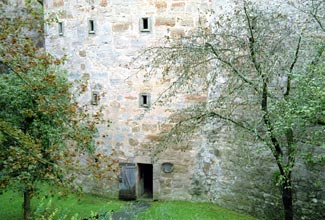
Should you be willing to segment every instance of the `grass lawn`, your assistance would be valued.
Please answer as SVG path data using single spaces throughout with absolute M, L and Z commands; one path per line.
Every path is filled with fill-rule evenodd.
M 173 201 L 163 202 L 157 201 L 159 202 L 152 202 L 151 204 L 152 206 L 144 213 L 139 214 L 138 219 L 141 220 L 254 220 L 255 218 L 228 210 L 209 203 L 196 203 L 180 201 Z
M 51 196 L 51 194 L 47 193 L 42 190 L 41 195 L 37 196 L 32 199 L 32 209 L 34 210 L 42 204 L 44 208 L 48 208 L 53 211 L 56 207 L 61 214 L 67 214 L 70 218 L 77 213 L 80 219 L 91 216 L 91 213 L 94 212 L 103 213 L 109 211 L 114 211 L 118 210 L 123 206 L 127 205 L 127 202 L 116 200 L 109 199 L 92 195 L 82 194 L 84 195 L 76 194 L 72 193 L 66 196 Z M 9 191 L 0 195 L 0 220 L 22 220 L 23 212 L 22 206 L 23 200 L 22 194 L 17 193 L 15 192 Z M 50 195 L 46 198 L 43 197 L 46 193 Z M 51 202 L 49 206 L 49 202 Z
M 198 203 L 175 201 L 156 201 L 154 202 L 150 202 L 151 207 L 145 212 L 138 215 L 136 219 L 139 220 L 254 220 L 254 218 L 233 212 L 208 203 Z M 48 209 L 50 214 L 57 208 L 59 215 L 58 213 L 54 219 L 58 219 L 60 213 L 69 216 L 65 219 L 68 220 L 78 212 L 78 219 L 82 219 L 91 216 L 91 213 L 103 213 L 109 211 L 114 211 L 123 210 L 123 207 L 129 206 L 130 202 L 108 199 L 92 195 L 80 195 L 71 193 L 66 196 L 49 196 L 44 200 L 44 196 L 50 190 L 44 190 L 42 195 L 34 198 L 32 202 L 33 211 L 37 207 L 42 207 L 42 210 Z M 23 195 L 10 191 L 0 194 L 0 220 L 22 220 L 23 213 L 22 209 Z M 47 204 L 51 201 L 50 205 Z

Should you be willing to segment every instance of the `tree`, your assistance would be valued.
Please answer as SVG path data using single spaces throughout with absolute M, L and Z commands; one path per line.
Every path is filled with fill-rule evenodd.
M 94 137 L 96 133 L 96 124 L 101 123 L 101 108 L 96 111 L 89 111 L 89 106 L 78 102 L 78 96 L 87 90 L 87 83 L 81 80 L 75 84 L 69 81 L 67 72 L 63 71 L 60 66 L 64 61 L 64 57 L 59 59 L 51 56 L 41 47 L 43 35 L 43 23 L 42 8 L 37 6 L 33 1 L 26 1 L 24 10 L 18 7 L 18 11 L 11 10 L 10 5 L 1 5 L 0 37 L 1 41 L 0 48 L 0 90 L 1 94 L 0 101 L 0 188 L 12 187 L 23 192 L 24 196 L 24 219 L 29 220 L 31 216 L 30 202 L 36 191 L 36 186 L 41 180 L 53 184 L 59 184 L 72 183 L 72 171 L 78 168 L 77 156 L 83 153 L 87 155 L 94 152 Z
M 298 154 L 310 146 L 316 147 L 324 144 L 324 136 L 325 90 L 323 83 L 325 79 L 324 60 L 324 17 L 321 16 L 325 6 L 323 1 L 314 1 L 306 5 L 314 7 L 300 14 L 290 6 L 255 4 L 249 1 L 245 1 L 241 4 L 236 6 L 233 14 L 214 16 L 213 12 L 200 18 L 198 29 L 183 37 L 175 39 L 167 38 L 163 46 L 152 47 L 144 51 L 142 55 L 146 57 L 152 68 L 148 74 L 149 78 L 154 73 L 173 79 L 171 84 L 161 98 L 168 98 L 179 92 L 200 93 L 208 93 L 208 99 L 200 104 L 181 110 L 179 120 L 174 123 L 174 127 L 164 140 L 172 141 L 172 137 L 181 138 L 212 119 L 219 119 L 240 129 L 252 136 L 260 143 L 264 143 L 271 152 L 278 170 L 277 184 L 281 187 L 280 191 L 286 220 L 293 220 L 293 195 L 292 174 Z M 324 161 L 324 157 L 318 157 L 316 164 Z M 294 2 L 295 8 L 307 8 Z M 310 155 L 314 160 L 316 155 Z

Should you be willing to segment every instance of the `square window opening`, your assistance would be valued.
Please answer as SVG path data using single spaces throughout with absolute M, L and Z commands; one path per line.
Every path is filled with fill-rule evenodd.
M 150 32 L 150 26 L 151 28 L 150 19 L 149 17 L 144 17 L 140 19 L 140 31 L 143 32 Z
M 140 107 L 147 108 L 151 107 L 150 106 L 150 94 L 145 93 L 141 93 L 143 94 L 140 94 L 139 99 L 140 103 Z
M 145 30 L 149 29 L 149 27 L 148 18 L 144 18 L 142 19 L 143 25 L 143 29 Z
M 63 36 L 64 35 L 63 22 L 58 22 L 58 30 L 59 36 Z
M 89 20 L 89 34 L 95 34 L 95 21 L 93 20 Z
M 148 97 L 146 95 L 142 95 L 142 101 L 143 105 L 147 105 L 148 103 Z
M 91 104 L 94 105 L 98 105 L 99 103 L 100 95 L 99 97 L 99 92 L 97 91 L 93 91 L 91 95 Z

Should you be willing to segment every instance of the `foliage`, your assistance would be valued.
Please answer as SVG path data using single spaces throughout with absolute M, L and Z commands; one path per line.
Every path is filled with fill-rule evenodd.
M 33 218 L 43 218 L 56 212 L 56 217 L 62 216 L 62 218 L 66 215 L 66 219 L 70 219 L 78 215 L 78 219 L 85 218 L 92 215 L 92 213 L 103 213 L 109 211 L 118 211 L 122 206 L 127 204 L 126 202 L 104 198 L 93 195 L 69 192 L 62 188 L 51 187 L 48 185 L 40 186 L 38 195 L 32 200 L 32 214 Z M 9 190 L 0 195 L 0 215 L 2 219 L 10 219 L 14 220 L 21 219 L 21 206 L 22 200 L 18 193 L 11 190 Z
M 167 38 L 162 46 L 152 47 L 144 51 L 142 55 L 146 57 L 152 68 L 148 72 L 146 76 L 150 77 L 154 74 L 160 74 L 165 78 L 172 79 L 169 87 L 161 97 L 163 101 L 172 97 L 177 93 L 206 94 L 208 99 L 196 105 L 191 106 L 178 112 L 179 117 L 174 118 L 170 121 L 176 126 L 162 139 L 167 143 L 184 140 L 201 125 L 208 123 L 212 120 L 221 121 L 241 129 L 253 137 L 257 142 L 265 144 L 272 154 L 279 173 L 278 184 L 281 188 L 281 192 L 285 213 L 285 218 L 289 220 L 293 219 L 292 172 L 299 153 L 317 148 L 313 152 L 320 152 L 324 139 L 325 130 L 324 125 L 325 102 L 324 97 L 324 32 L 323 25 L 325 21 L 323 15 L 325 5 L 323 1 L 308 1 L 311 10 L 304 8 L 306 1 L 291 3 L 294 7 L 287 4 L 283 7 L 275 2 L 271 5 L 259 4 L 252 1 L 246 1 L 235 6 L 233 11 L 228 14 L 219 15 L 211 11 L 200 17 L 200 26 L 186 36 L 175 39 Z M 296 10 L 304 7 L 303 14 Z M 316 153 L 312 156 L 320 156 Z
M 101 119 L 101 107 L 92 112 L 88 103 L 79 103 L 78 97 L 87 89 L 87 81 L 80 80 L 73 83 L 68 80 L 68 73 L 62 70 L 60 66 L 64 63 L 65 57 L 57 58 L 50 55 L 42 48 L 43 40 L 43 20 L 42 7 L 33 1 L 26 1 L 24 8 L 18 7 L 11 2 L 7 3 L 0 3 L 1 20 L 0 25 L 0 90 L 1 94 L 0 105 L 0 188 L 6 188 L 10 185 L 24 192 L 25 219 L 29 219 L 30 211 L 30 200 L 36 192 L 36 184 L 40 181 L 63 184 L 72 183 L 75 175 L 71 175 L 72 171 L 79 170 L 89 163 L 93 164 L 94 156 L 90 156 L 94 151 L 94 138 L 96 134 L 96 124 L 105 123 Z M 100 155 L 103 159 L 88 169 L 102 173 L 103 169 L 98 169 L 99 166 L 110 170 L 114 162 L 111 158 Z M 91 159 L 81 164 L 80 155 Z M 101 162 L 105 162 L 104 166 Z

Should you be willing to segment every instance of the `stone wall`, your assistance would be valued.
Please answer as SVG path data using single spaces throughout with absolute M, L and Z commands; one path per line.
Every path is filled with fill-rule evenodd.
M 158 161 L 154 160 L 152 143 L 157 139 L 157 135 L 168 127 L 165 122 L 169 115 L 176 109 L 184 107 L 200 99 L 195 99 L 185 102 L 191 97 L 185 96 L 174 97 L 172 102 L 163 106 L 155 105 L 149 109 L 139 106 L 140 94 L 149 94 L 151 103 L 155 102 L 166 86 L 163 79 L 159 77 L 148 80 L 143 77 L 146 70 L 132 69 L 128 65 L 137 54 L 149 45 L 154 45 L 166 36 L 178 37 L 183 35 L 194 26 L 196 26 L 199 18 L 199 11 L 210 7 L 211 2 L 207 0 L 177 1 L 155 1 L 149 0 L 145 1 L 135 0 L 130 1 L 112 0 L 77 0 L 49 0 L 44 2 L 44 6 L 47 16 L 56 16 L 58 23 L 49 24 L 46 28 L 46 49 L 51 53 L 57 56 L 67 55 L 68 60 L 65 67 L 71 74 L 71 79 L 86 78 L 90 81 L 87 93 L 81 98 L 81 102 L 90 103 L 92 92 L 97 91 L 101 94 L 105 94 L 100 100 L 98 106 L 94 105 L 90 109 L 96 109 L 100 106 L 104 107 L 104 117 L 112 122 L 110 128 L 99 126 L 100 136 L 97 141 L 97 151 L 110 154 L 113 149 L 119 153 L 118 159 L 120 162 L 149 163 L 154 165 L 154 197 L 158 199 L 192 199 L 189 190 L 192 170 L 195 154 L 194 150 L 183 151 L 174 148 L 161 154 Z M 161 172 L 161 163 L 170 162 L 174 164 L 174 172 L 169 174 Z M 112 188 L 106 193 L 116 195 L 118 183 L 108 183 Z M 147 28 L 143 31 L 143 19 L 147 19 Z M 62 25 L 63 32 L 59 33 L 59 25 Z M 89 29 L 92 24 L 94 29 L 90 34 Z M 90 20 L 94 21 L 91 25 Z
M 154 199 L 179 199 L 201 201 L 210 201 L 231 209 L 260 216 L 268 216 L 267 219 L 279 219 L 282 214 L 279 189 L 274 186 L 273 177 L 276 168 L 272 157 L 264 145 L 257 143 L 247 135 L 243 139 L 235 128 L 217 121 L 207 124 L 201 131 L 190 138 L 187 144 L 177 143 L 160 152 L 156 152 L 154 144 L 160 134 L 170 126 L 164 122 L 175 110 L 205 99 L 206 93 L 199 97 L 190 97 L 180 94 L 164 105 L 154 105 L 148 109 L 140 106 L 141 94 L 148 94 L 153 104 L 167 85 L 160 76 L 147 80 L 144 76 L 147 69 L 134 69 L 128 64 L 137 56 L 138 52 L 149 46 L 158 45 L 161 39 L 166 36 L 175 37 L 182 36 L 194 26 L 198 26 L 199 12 L 212 7 L 220 10 L 229 7 L 230 1 L 189 0 L 48 0 L 44 2 L 46 16 L 56 16 L 58 23 L 48 24 L 46 28 L 46 49 L 57 56 L 67 55 L 68 60 L 65 67 L 71 74 L 71 79 L 88 78 L 90 83 L 87 92 L 80 100 L 85 103 L 91 103 L 92 92 L 98 92 L 104 95 L 99 101 L 99 105 L 91 105 L 91 110 L 104 106 L 104 117 L 112 122 L 110 128 L 98 126 L 100 135 L 97 141 L 97 151 L 109 155 L 114 150 L 119 153 L 117 159 L 121 162 L 153 164 L 153 188 Z M 324 219 L 324 210 L 319 207 L 324 206 L 323 188 L 319 187 L 318 193 L 314 194 L 308 193 L 312 182 L 317 181 L 324 182 L 321 176 L 323 169 L 318 167 L 316 172 L 309 172 L 305 164 L 301 162 L 297 165 L 299 176 L 295 177 L 296 197 L 296 211 L 299 215 L 298 220 L 309 215 L 307 219 Z M 97 182 L 86 173 L 83 182 L 88 190 L 103 195 L 118 196 L 118 179 Z M 161 165 L 167 162 L 174 164 L 173 171 L 168 173 L 162 171 Z M 143 19 L 148 19 L 148 24 L 143 26 Z M 58 33 L 60 23 L 62 33 Z
M 206 138 L 201 147 L 197 156 L 197 162 L 196 166 L 197 172 L 196 178 L 200 184 L 201 191 L 206 191 L 209 200 L 224 207 L 227 207 L 245 213 L 249 213 L 256 216 L 263 217 L 267 216 L 267 219 L 281 219 L 282 211 L 282 206 L 279 189 L 275 187 L 273 175 L 277 168 L 274 162 L 270 151 L 262 144 L 256 143 L 253 138 L 250 138 L 250 134 L 244 133 L 239 129 L 223 123 L 219 121 L 215 121 L 205 126 L 203 132 Z

